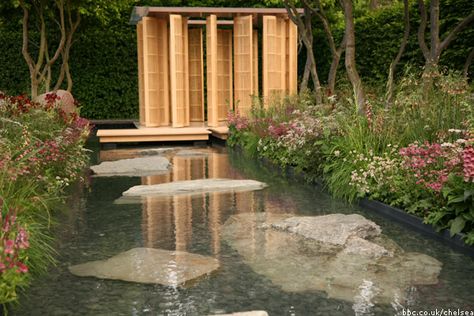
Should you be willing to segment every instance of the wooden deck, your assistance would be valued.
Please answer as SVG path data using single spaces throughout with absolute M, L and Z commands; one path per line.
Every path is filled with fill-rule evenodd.
M 155 142 L 178 141 L 208 141 L 211 134 L 216 137 L 225 140 L 227 139 L 228 128 L 224 126 L 222 127 L 209 128 L 205 126 L 198 127 L 187 127 L 177 128 L 167 127 L 145 128 L 143 127 L 135 129 L 99 129 L 97 133 L 100 143 L 115 143 L 138 142 Z

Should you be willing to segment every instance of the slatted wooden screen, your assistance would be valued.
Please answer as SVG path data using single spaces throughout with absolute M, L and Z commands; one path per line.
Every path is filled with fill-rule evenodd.
M 206 20 L 206 53 L 207 75 L 207 114 L 208 126 L 213 127 L 218 126 L 218 60 L 217 53 L 218 49 L 217 38 L 217 19 L 216 15 L 209 15 Z
M 288 32 L 287 30 L 288 37 L 287 45 L 288 49 L 287 72 L 287 94 L 293 94 L 297 93 L 297 72 L 298 68 L 297 64 L 298 56 L 297 58 L 298 51 L 297 47 L 298 43 L 298 36 L 297 25 L 292 22 L 291 20 L 287 20 Z
M 279 94 L 283 91 L 285 91 L 285 82 L 286 74 L 284 64 L 285 66 L 286 54 L 285 46 L 282 42 L 281 33 L 282 29 L 281 24 L 281 19 L 274 16 L 263 16 L 263 49 L 262 53 L 263 57 L 263 96 L 267 98 L 275 94 Z M 286 42 L 286 33 L 285 31 L 284 38 Z
M 180 127 L 189 126 L 189 94 L 188 51 L 188 37 L 187 18 L 184 18 L 180 15 L 170 15 L 170 54 L 169 58 L 170 74 L 170 86 L 172 121 L 172 127 Z
M 138 48 L 142 56 L 142 63 L 142 84 L 143 88 L 142 101 L 142 110 L 140 113 L 144 115 L 140 119 L 146 127 L 161 126 L 169 125 L 169 93 L 168 70 L 168 30 L 166 21 L 158 18 L 144 17 L 142 21 L 141 33 L 142 41 Z
M 253 30 L 253 83 L 254 95 L 257 96 L 259 95 L 259 74 L 258 67 L 259 69 L 258 62 L 258 32 L 257 30 Z
M 191 122 L 204 122 L 204 86 L 203 63 L 203 36 L 201 28 L 197 29 L 189 29 L 188 33 L 189 39 L 189 96 L 190 118 Z
M 144 95 L 144 84 L 143 61 L 143 22 L 139 21 L 137 25 L 137 49 L 138 71 L 138 75 L 139 97 L 139 121 L 141 126 L 146 126 L 145 116 Z
M 288 19 L 272 16 L 263 16 L 263 49 L 262 53 L 263 57 L 263 96 L 268 99 L 273 96 L 280 96 L 284 94 L 297 93 L 297 32 L 296 25 Z M 268 105 L 267 101 L 265 104 Z
M 232 68 L 232 30 L 217 30 L 217 70 L 218 92 L 217 101 L 218 111 L 218 121 L 223 122 L 227 120 L 227 114 L 229 109 L 233 109 L 233 91 Z
M 245 16 L 234 17 L 234 98 L 236 102 L 235 107 L 242 115 L 248 114 L 250 112 L 252 104 L 252 96 L 254 93 L 253 77 L 254 75 L 253 44 L 252 17 L 251 15 Z

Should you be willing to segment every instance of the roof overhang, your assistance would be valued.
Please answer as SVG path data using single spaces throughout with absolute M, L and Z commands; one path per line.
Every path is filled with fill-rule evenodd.
M 210 15 L 216 15 L 218 19 L 222 20 L 223 24 L 231 24 L 231 22 L 223 22 L 234 18 L 235 16 L 252 15 L 254 18 L 255 25 L 259 21 L 261 16 L 266 15 L 270 15 L 286 17 L 288 16 L 287 10 L 284 8 L 244 8 L 222 7 L 146 7 L 136 6 L 133 10 L 130 21 L 132 25 L 137 24 L 142 18 L 147 16 L 151 17 L 168 18 L 172 14 L 178 14 L 190 18 L 190 24 L 202 24 L 202 22 L 197 22 L 204 19 Z M 304 14 L 304 9 L 298 8 L 297 10 L 299 14 Z

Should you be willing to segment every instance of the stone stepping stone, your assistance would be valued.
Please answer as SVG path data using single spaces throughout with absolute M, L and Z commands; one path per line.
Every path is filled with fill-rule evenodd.
M 150 157 L 143 157 L 127 159 L 123 159 L 114 161 L 106 161 L 94 166 L 90 167 L 95 174 L 99 176 L 143 176 L 163 173 L 167 173 L 172 165 L 167 158 L 159 156 L 152 156 Z
M 85 277 L 94 277 L 102 279 L 108 279 L 119 280 L 138 283 L 157 284 L 174 287 L 186 284 L 190 281 L 195 280 L 211 273 L 220 267 L 218 260 L 214 258 L 181 251 L 172 251 L 150 248 L 134 248 L 107 259 L 89 262 L 69 267 L 69 271 L 76 276 Z
M 152 185 L 140 185 L 132 187 L 123 193 L 123 196 L 128 197 L 151 196 L 189 195 L 211 192 L 221 192 L 236 191 L 240 192 L 245 191 L 251 191 L 264 189 L 267 185 L 261 182 L 253 180 L 216 179 L 200 179 L 196 180 L 179 181 Z

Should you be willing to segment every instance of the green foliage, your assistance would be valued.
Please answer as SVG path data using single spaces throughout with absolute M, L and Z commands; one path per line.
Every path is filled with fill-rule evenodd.
M 50 230 L 54 220 L 53 209 L 63 200 L 65 189 L 70 184 L 81 178 L 85 166 L 88 160 L 88 154 L 82 146 L 90 131 L 88 121 L 81 118 L 75 113 L 67 114 L 62 111 L 56 101 L 55 95 L 48 95 L 46 104 L 35 103 L 22 96 L 10 97 L 0 94 L 0 233 L 0 305 L 15 302 L 18 292 L 27 286 L 32 276 L 45 272 L 50 264 L 54 262 L 54 252 Z

